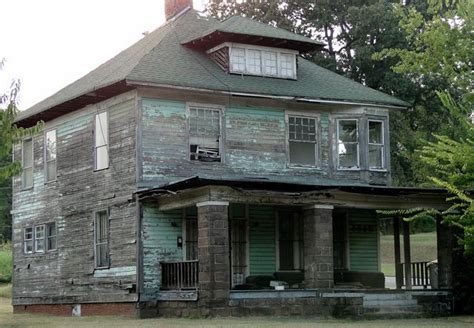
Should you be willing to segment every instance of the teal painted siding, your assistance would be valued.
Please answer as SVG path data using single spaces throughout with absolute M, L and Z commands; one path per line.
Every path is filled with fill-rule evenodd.
M 143 231 L 143 286 L 145 294 L 152 294 L 157 292 L 160 286 L 161 276 L 159 261 L 177 261 L 183 259 L 182 248 L 177 248 L 177 237 L 182 235 L 182 211 L 178 210 L 163 212 L 157 210 L 157 208 L 150 205 L 144 204 L 143 209 L 142 227 Z
M 249 236 L 250 242 L 249 247 L 250 259 L 250 275 L 272 275 L 276 270 L 275 230 L 275 221 L 274 208 L 271 206 L 249 206 L 249 217 L 250 227 Z
M 378 235 L 376 212 L 372 210 L 349 210 L 349 241 L 350 263 L 350 269 L 353 271 L 357 271 L 378 272 L 378 242 L 377 244 Z

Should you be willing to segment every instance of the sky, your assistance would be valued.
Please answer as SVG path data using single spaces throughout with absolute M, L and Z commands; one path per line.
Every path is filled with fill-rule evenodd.
M 143 32 L 154 30 L 165 22 L 164 13 L 164 0 L 82 0 L 78 1 L 58 0 L 2 0 L 0 7 L 0 59 L 5 58 L 5 66 L 0 72 L 0 94 L 6 92 L 13 79 L 19 79 L 21 83 L 19 98 L 19 109 L 25 110 L 81 77 L 143 37 Z M 194 9 L 203 10 L 205 0 L 194 0 Z

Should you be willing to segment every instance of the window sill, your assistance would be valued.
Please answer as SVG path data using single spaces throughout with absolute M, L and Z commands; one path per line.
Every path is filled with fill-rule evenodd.
M 95 271 L 109 270 L 110 268 L 110 266 L 105 266 L 103 267 L 95 267 L 94 270 Z
M 94 169 L 93 172 L 99 172 L 104 171 L 109 169 L 111 167 L 107 167 L 107 168 L 98 169 Z
M 34 189 L 34 186 L 30 186 L 32 187 L 21 187 L 21 190 L 19 191 L 30 191 Z
M 337 170 L 340 171 L 361 171 L 361 168 L 350 168 L 338 167 Z
M 369 171 L 370 172 L 375 172 L 386 173 L 389 171 L 386 169 L 382 168 L 378 169 L 374 168 L 370 168 Z
M 308 166 L 293 164 L 289 164 L 288 163 L 287 168 L 292 169 L 297 169 L 312 170 L 316 170 L 321 171 L 322 169 L 321 167 L 317 166 Z
M 55 183 L 59 180 L 55 179 L 54 180 L 46 181 L 45 180 L 44 185 L 47 185 Z

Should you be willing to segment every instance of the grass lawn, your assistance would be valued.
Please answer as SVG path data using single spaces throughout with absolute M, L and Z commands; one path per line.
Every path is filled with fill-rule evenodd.
M 437 258 L 436 236 L 436 232 L 430 232 L 428 233 L 421 233 L 410 235 L 411 251 L 411 256 L 412 262 L 421 261 L 431 261 Z M 387 276 L 395 276 L 394 253 L 394 244 L 393 235 L 385 235 L 380 238 L 382 266 L 382 271 Z M 401 258 L 403 263 L 403 234 L 400 239 L 401 241 Z
M 10 282 L 12 274 L 12 254 L 11 247 L 9 243 L 3 244 L 3 246 L 0 242 L 0 284 Z

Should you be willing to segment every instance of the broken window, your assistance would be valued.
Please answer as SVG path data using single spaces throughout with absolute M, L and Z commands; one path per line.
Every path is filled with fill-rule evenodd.
M 303 225 L 302 218 L 298 213 L 290 211 L 280 211 L 278 214 L 278 233 L 279 241 L 278 239 L 279 251 L 279 270 L 285 271 L 286 270 L 299 270 L 303 269 Z
M 355 119 L 349 119 L 345 120 L 337 120 L 337 137 L 338 143 L 337 147 L 338 159 L 338 168 L 349 169 L 355 169 L 359 168 L 359 149 L 358 126 L 358 121 Z
M 24 229 L 24 253 L 27 254 L 33 253 L 33 228 L 31 227 L 27 227 L 25 228 Z
M 385 164 L 384 161 L 384 148 L 383 121 L 369 120 L 369 140 L 368 144 L 369 150 L 369 169 L 383 169 Z
M 221 110 L 217 109 L 202 107 L 190 107 L 189 128 L 190 159 L 206 162 L 221 162 Z
M 95 245 L 95 264 L 96 268 L 103 268 L 109 266 L 109 218 L 108 211 L 101 211 L 95 213 L 94 223 L 95 233 L 94 243 Z
M 108 124 L 108 112 L 102 112 L 102 113 L 95 115 L 95 170 L 105 169 L 109 167 L 109 160 L 108 145 L 109 141 Z
M 52 181 L 56 180 L 57 175 L 56 154 L 57 156 L 56 139 L 56 130 L 51 130 L 45 133 L 45 139 L 45 166 L 46 182 Z
M 316 119 L 312 118 L 296 116 L 288 116 L 289 130 L 289 154 L 290 164 L 306 166 L 317 166 L 316 159 L 317 161 L 317 147 L 316 124 Z
M 23 167 L 22 176 L 22 187 L 25 189 L 33 187 L 33 143 L 32 139 L 24 139 L 22 147 L 22 169 Z
M 53 221 L 53 223 L 50 223 L 46 224 L 46 232 L 47 244 L 46 246 L 48 251 L 54 250 L 57 248 L 56 243 L 57 232 L 56 231 L 56 225 Z

